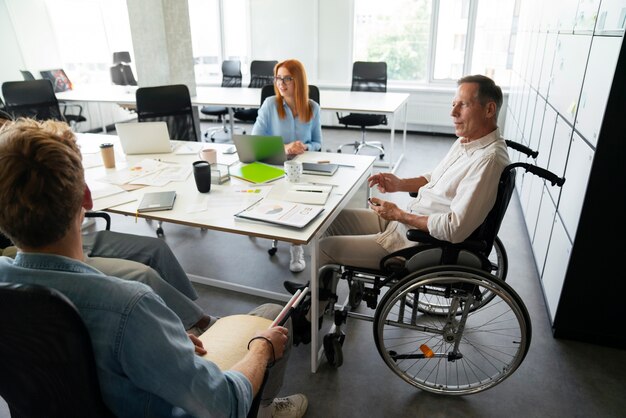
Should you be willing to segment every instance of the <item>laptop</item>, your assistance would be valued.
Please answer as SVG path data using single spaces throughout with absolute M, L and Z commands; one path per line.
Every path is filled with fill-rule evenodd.
M 155 122 L 141 122 L 115 123 L 116 130 L 124 153 L 128 155 L 139 154 L 147 154 L 168 153 L 172 152 L 168 130 L 166 122 L 160 121 Z
M 247 135 L 233 135 L 232 138 L 236 148 L 239 158 L 242 163 L 249 163 L 257 161 L 273 165 L 282 165 L 286 160 L 295 157 L 286 155 L 284 148 L 283 140 L 281 136 Z

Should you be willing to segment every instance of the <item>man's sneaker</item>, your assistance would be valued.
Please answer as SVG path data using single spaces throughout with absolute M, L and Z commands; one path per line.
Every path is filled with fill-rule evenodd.
M 305 395 L 301 394 L 297 394 L 286 397 L 274 399 L 271 405 L 273 409 L 272 416 L 274 418 L 300 418 L 304 416 L 308 406 L 308 401 Z
M 304 251 L 302 245 L 291 245 L 290 250 L 291 259 L 289 267 L 290 271 L 295 273 L 303 271 L 306 267 L 306 263 L 304 257 Z

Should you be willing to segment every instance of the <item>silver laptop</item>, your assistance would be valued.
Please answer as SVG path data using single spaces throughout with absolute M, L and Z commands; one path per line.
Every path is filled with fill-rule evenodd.
M 285 153 L 282 136 L 246 135 L 233 135 L 233 139 L 239 158 L 242 163 L 250 163 L 256 161 L 274 165 L 282 165 L 288 159 L 294 158 Z
M 128 155 L 137 154 L 147 154 L 168 153 L 172 152 L 168 130 L 166 122 L 160 121 L 156 122 L 141 122 L 115 123 L 116 130 L 124 153 Z

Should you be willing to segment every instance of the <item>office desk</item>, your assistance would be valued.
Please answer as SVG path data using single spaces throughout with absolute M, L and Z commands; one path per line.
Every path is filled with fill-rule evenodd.
M 382 114 L 387 115 L 390 122 L 390 149 L 386 153 L 389 158 L 388 162 L 376 161 L 375 165 L 389 168 L 394 173 L 403 158 L 406 151 L 407 110 L 409 94 L 405 93 L 394 93 L 360 92 L 329 90 L 320 90 L 320 106 L 323 111 L 364 113 Z M 192 104 L 196 106 L 223 106 L 228 108 L 230 125 L 232 133 L 234 122 L 232 108 L 258 108 L 260 104 L 261 89 L 255 88 L 198 87 L 196 96 L 191 97 Z M 120 86 L 107 86 L 109 87 L 84 88 L 58 93 L 57 98 L 62 101 L 68 102 L 72 101 L 106 103 L 135 104 L 135 95 L 136 87 Z M 399 156 L 395 159 L 395 141 L 396 119 L 401 112 L 404 117 L 404 123 L 402 129 L 402 150 Z M 101 108 L 99 107 L 100 116 L 103 121 Z M 103 126 L 103 132 L 106 132 L 106 126 Z
M 233 215 L 250 204 L 236 205 L 212 206 L 209 211 L 188 213 L 188 209 L 204 195 L 197 192 L 192 174 L 183 182 L 173 182 L 161 187 L 151 186 L 125 193 L 117 202 L 96 199 L 93 207 L 111 212 L 231 233 L 277 240 L 295 244 L 308 245 L 311 251 L 311 260 L 309 264 L 311 279 L 312 312 L 318 312 L 318 287 L 317 282 L 319 239 L 339 213 L 348 203 L 371 173 L 375 157 L 358 155 L 317 152 L 307 152 L 297 158 L 302 161 L 314 161 L 325 159 L 335 163 L 346 164 L 354 167 L 340 167 L 332 177 L 324 176 L 303 175 L 303 182 L 335 184 L 322 213 L 305 228 L 295 229 L 264 223 L 237 219 Z M 173 210 L 152 212 L 136 214 L 138 201 L 145 192 L 158 191 L 175 190 L 178 195 Z M 156 158 L 164 161 L 190 164 L 198 159 L 197 155 L 172 154 L 163 154 L 128 156 L 123 160 L 124 156 L 118 152 L 116 156 L 116 168 L 111 170 L 123 169 L 146 158 Z M 119 145 L 117 137 L 113 135 L 89 134 L 78 134 L 79 142 L 84 154 L 97 152 L 99 143 L 112 142 Z M 251 293 L 249 288 L 244 289 L 213 279 L 194 276 L 193 280 L 202 283 L 286 301 L 288 296 L 265 291 Z M 311 371 L 316 372 L 323 348 L 318 349 L 319 343 L 317 321 L 312 321 L 311 328 L 312 337 L 311 348 Z M 232 178 L 229 182 L 222 185 L 212 185 L 209 195 L 216 200 L 221 193 L 225 193 L 233 186 L 251 187 L 249 183 Z M 208 146 L 218 149 L 218 164 L 237 161 L 237 156 L 224 156 L 219 150 L 229 146 L 225 144 L 211 144 L 184 142 L 185 146 L 201 147 Z M 103 166 L 95 166 L 86 169 L 86 179 L 91 188 L 97 189 L 97 180 L 108 172 Z M 279 195 L 282 188 L 286 186 L 284 178 L 273 182 L 272 189 Z M 92 153 L 90 159 L 95 157 Z

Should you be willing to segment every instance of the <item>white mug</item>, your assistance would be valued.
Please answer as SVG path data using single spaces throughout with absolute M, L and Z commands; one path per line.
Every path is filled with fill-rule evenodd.
M 217 162 L 217 153 L 215 149 L 211 148 L 205 148 L 200 151 L 200 158 L 210 164 L 216 164 Z
M 294 183 L 300 182 L 303 170 L 302 162 L 294 160 L 284 161 L 284 169 L 287 181 Z

